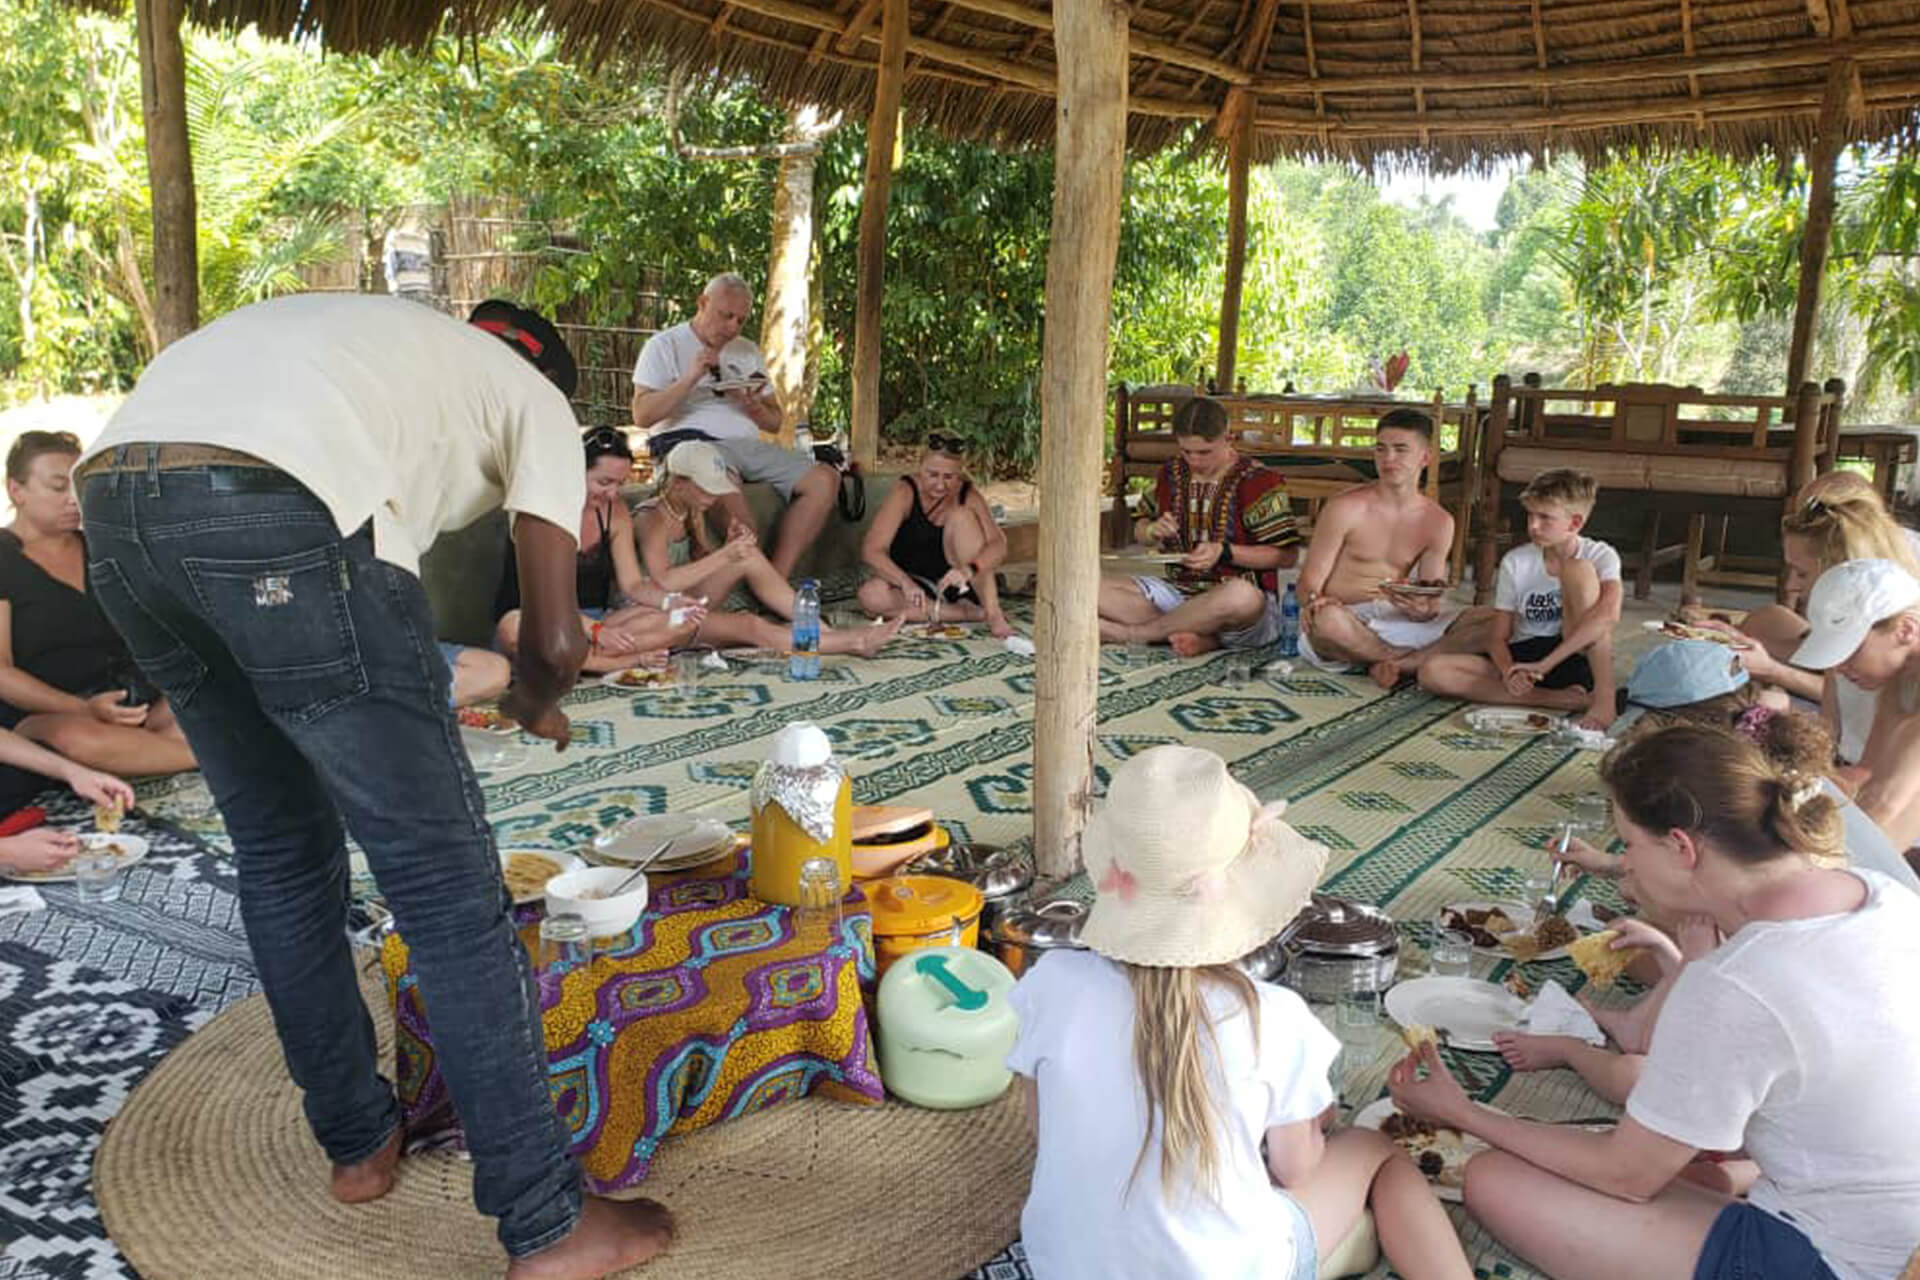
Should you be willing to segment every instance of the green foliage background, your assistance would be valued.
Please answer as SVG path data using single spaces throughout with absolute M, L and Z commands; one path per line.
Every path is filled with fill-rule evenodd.
M 688 143 L 737 146 L 782 140 L 788 117 L 741 86 L 704 80 L 671 87 L 658 67 L 570 65 L 540 31 L 506 28 L 486 38 L 371 58 L 324 57 L 311 48 L 194 32 L 190 39 L 189 104 L 200 208 L 204 316 L 299 287 L 301 268 L 339 256 L 350 225 L 461 195 L 519 200 L 547 231 L 526 246 L 543 254 L 532 301 L 593 323 L 633 324 L 643 285 L 688 301 L 711 272 L 732 268 L 758 285 L 766 275 L 776 164 L 686 160 L 671 146 L 670 115 Z M 1737 391 L 1780 390 L 1807 178 L 1795 159 L 1738 164 L 1707 155 L 1634 153 L 1590 169 L 1565 161 L 1512 178 L 1491 233 L 1474 232 L 1445 203 L 1389 204 L 1365 176 L 1334 166 L 1283 164 L 1254 171 L 1239 373 L 1255 389 L 1343 390 L 1363 377 L 1371 358 L 1408 351 L 1407 390 L 1458 396 L 1502 370 L 1540 369 L 1550 381 L 1667 380 Z M 0 170 L 0 399 L 128 387 L 149 353 L 147 200 L 131 27 L 48 0 L 0 0 L 0 88 L 9 112 Z M 1025 471 L 1038 456 L 1040 347 L 1052 171 L 1046 152 L 999 153 L 910 129 L 892 187 L 884 318 L 882 413 L 890 437 L 904 443 L 940 427 L 971 437 L 998 469 Z M 1218 158 L 1176 150 L 1129 164 L 1116 288 L 1112 375 L 1135 383 L 1202 379 L 1214 361 L 1228 208 Z M 1920 382 L 1920 169 L 1903 157 L 1860 151 L 1848 158 L 1814 369 L 1861 383 L 1853 417 L 1909 418 Z M 827 135 L 816 172 L 817 272 L 822 327 L 819 426 L 845 420 L 864 137 L 854 121 Z

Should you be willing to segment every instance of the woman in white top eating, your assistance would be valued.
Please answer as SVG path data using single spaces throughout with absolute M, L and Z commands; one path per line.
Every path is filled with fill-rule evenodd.
M 1133 757 L 1114 774 L 1104 807 L 1090 821 L 1082 849 L 1098 894 L 1082 935 L 1090 951 L 1050 951 L 1013 989 L 1021 1033 L 1009 1060 L 1037 1126 L 1037 1162 L 1021 1225 L 1028 1257 L 1039 1280 L 1183 1277 L 1310 1279 L 1371 1205 L 1385 1253 L 1406 1280 L 1471 1276 L 1454 1229 L 1419 1172 L 1378 1133 L 1351 1130 L 1324 1136 L 1335 1099 L 1327 1074 L 1340 1046 L 1293 992 L 1245 977 L 1232 962 L 1274 936 L 1306 903 L 1327 855 L 1231 778 L 1218 755 L 1183 746 L 1159 746 Z
M 1470 1101 L 1430 1048 L 1396 1066 L 1388 1082 L 1400 1110 L 1475 1134 L 1497 1149 L 1472 1160 L 1465 1179 L 1468 1208 L 1502 1243 L 1557 1280 L 1621 1277 L 1720 1280 L 1759 1276 L 1819 1280 L 1892 1280 L 1920 1240 L 1920 1090 L 1913 1086 L 1913 1063 L 1920 1058 L 1920 1005 L 1911 998 L 1910 975 L 1920 969 L 1920 899 L 1872 871 L 1821 868 L 1841 846 L 1839 807 L 1814 781 L 1785 776 L 1749 741 L 1718 729 L 1679 725 L 1616 750 L 1602 766 L 1627 867 L 1643 900 L 1672 918 L 1708 917 L 1726 941 L 1683 967 L 1660 1010 L 1644 1067 L 1618 1126 L 1605 1134 L 1521 1120 Z M 1678 1178 L 1698 1152 L 1742 1149 L 1760 1170 L 1746 1200 L 1737 1200 Z

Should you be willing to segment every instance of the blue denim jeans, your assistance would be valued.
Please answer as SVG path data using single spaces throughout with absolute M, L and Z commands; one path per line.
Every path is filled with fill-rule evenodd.
M 418 577 L 375 558 L 368 528 L 343 539 L 324 504 L 289 476 L 267 468 L 215 466 L 175 470 L 121 470 L 85 477 L 81 490 L 93 590 L 145 673 L 170 699 L 220 808 L 235 849 L 242 913 L 263 990 L 311 1129 L 333 1163 L 355 1163 L 378 1150 L 401 1122 L 392 1087 L 379 1071 L 373 1025 L 360 996 L 346 931 L 350 884 L 343 826 L 357 838 L 409 947 L 442 1068 L 470 1143 L 476 1207 L 499 1220 L 499 1239 L 517 1257 L 558 1242 L 580 1215 L 580 1174 L 550 1095 L 531 966 L 514 930 L 481 793 L 449 709 L 450 679 Z

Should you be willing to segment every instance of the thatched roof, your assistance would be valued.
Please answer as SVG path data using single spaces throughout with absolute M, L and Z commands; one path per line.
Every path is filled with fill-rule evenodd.
M 1853 139 L 1878 140 L 1908 130 L 1920 90 L 1920 4 L 1904 0 L 1139 0 L 1131 5 L 1131 143 L 1142 151 L 1169 145 L 1252 97 L 1258 154 L 1306 154 L 1373 162 L 1414 151 L 1445 167 L 1555 149 L 1591 154 L 1609 145 L 1658 139 L 1741 153 L 1797 150 L 1811 137 L 1830 79 L 1845 102 L 1844 127 Z M 511 14 L 532 14 L 556 28 L 576 54 L 660 56 L 681 67 L 745 76 L 777 99 L 864 111 L 873 98 L 880 0 L 455 0 L 456 22 L 471 28 Z M 905 104 L 910 115 L 950 133 L 1012 143 L 1051 142 L 1055 77 L 1050 6 L 1040 0 L 911 0 Z M 190 0 L 196 20 L 229 25 L 257 22 L 270 33 L 318 35 L 330 48 L 357 50 L 424 42 L 441 28 L 442 4 L 404 0 Z

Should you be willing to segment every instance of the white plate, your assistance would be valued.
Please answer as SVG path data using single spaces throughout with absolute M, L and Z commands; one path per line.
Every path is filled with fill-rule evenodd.
M 637 667 L 604 674 L 599 679 L 603 686 L 630 693 L 637 693 L 672 689 L 675 684 L 675 672 L 670 668 L 653 668 Z M 624 683 L 623 678 L 635 673 L 645 676 L 647 682 L 640 684 Z
M 677 865 L 700 865 L 692 860 L 733 841 L 733 831 L 716 819 L 677 814 L 635 816 L 594 837 L 592 844 L 595 853 L 608 861 L 634 863 L 645 859 L 664 842 L 671 842 L 670 847 L 650 866 L 655 870 L 671 870 Z
M 121 847 L 123 867 L 131 867 L 144 859 L 149 854 L 149 843 L 141 836 L 118 833 L 83 832 L 78 834 L 84 850 L 92 850 L 114 844 Z M 70 883 L 76 876 L 69 866 L 52 871 L 33 873 L 10 873 L 0 877 L 12 881 L 35 884 Z
M 1566 717 L 1535 708 L 1504 706 L 1474 706 L 1462 713 L 1465 724 L 1476 733 L 1516 737 L 1532 737 L 1549 733 L 1563 721 Z
M 1523 925 L 1532 919 L 1532 909 L 1516 902 L 1500 902 L 1473 900 L 1446 903 L 1433 917 L 1437 928 L 1441 913 L 1446 911 L 1463 912 L 1470 910 L 1484 911 L 1497 907 L 1517 924 Z M 1499 946 L 1483 947 L 1476 944 L 1473 949 L 1483 954 L 1512 958 L 1505 948 Z
M 1447 586 L 1419 585 L 1407 581 L 1390 579 L 1381 582 L 1381 590 L 1416 597 L 1438 597 L 1443 596 L 1451 589 Z
M 542 849 L 502 849 L 498 851 L 503 873 L 514 855 L 523 854 L 544 859 L 554 865 L 556 875 L 579 869 L 587 865 L 584 860 L 573 854 Z M 540 902 L 544 899 L 545 881 L 528 893 L 515 893 L 512 900 L 517 905 Z
M 456 723 L 464 730 L 506 737 L 510 737 L 518 733 L 520 728 L 518 722 L 504 717 L 494 708 L 463 708 L 455 711 Z M 498 718 L 487 724 L 469 724 L 461 717 L 476 713 Z
M 1351 1127 L 1378 1131 L 1388 1116 L 1395 1113 L 1396 1107 L 1392 1097 L 1383 1097 L 1354 1113 L 1349 1123 Z M 1463 1202 L 1463 1189 L 1434 1179 L 1428 1179 L 1436 1198 L 1455 1203 Z M 1471 1134 L 1461 1133 L 1460 1137 L 1466 1154 L 1460 1161 L 1460 1172 L 1463 1177 L 1465 1160 L 1490 1148 L 1488 1144 Z
M 1491 1036 L 1495 1031 L 1520 1029 L 1525 1003 L 1499 984 L 1467 978 L 1429 976 L 1398 983 L 1385 994 L 1386 1013 L 1402 1026 L 1422 1025 L 1445 1031 L 1447 1046 L 1457 1049 L 1484 1052 L 1496 1052 Z
M 462 727 L 461 732 L 462 742 L 476 771 L 489 772 L 509 770 L 521 767 L 529 759 L 527 748 L 520 743 L 493 731 Z

